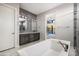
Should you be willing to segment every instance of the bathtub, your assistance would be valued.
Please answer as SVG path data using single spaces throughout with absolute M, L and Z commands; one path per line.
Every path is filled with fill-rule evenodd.
M 48 39 L 43 41 L 42 41 L 33 45 L 23 48 L 19 50 L 18 49 L 18 54 L 21 56 L 68 56 L 70 47 L 70 41 L 61 40 L 57 39 Z M 60 45 L 59 41 L 68 45 L 68 47 L 67 51 L 65 51 L 61 44 Z

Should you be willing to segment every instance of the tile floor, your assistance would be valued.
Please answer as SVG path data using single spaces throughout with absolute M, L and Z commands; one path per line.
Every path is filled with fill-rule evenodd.
M 10 49 L 6 51 L 0 52 L 0 56 L 18 56 L 17 50 L 28 46 L 34 44 L 35 44 L 40 41 L 35 41 L 37 42 L 33 42 L 28 44 L 23 45 L 19 48 L 16 48 Z M 69 54 L 69 56 L 75 56 L 75 51 L 73 47 L 71 46 Z
M 41 41 L 37 41 L 23 45 L 18 48 L 15 48 L 9 49 L 5 51 L 0 52 L 0 56 L 18 56 L 19 54 L 17 52 L 18 49 L 22 49 L 23 48 L 37 43 Z

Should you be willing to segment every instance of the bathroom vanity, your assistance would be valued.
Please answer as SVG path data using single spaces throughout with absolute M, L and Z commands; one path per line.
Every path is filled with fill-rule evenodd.
M 36 15 L 33 14 L 21 8 L 20 9 L 19 23 L 19 45 L 23 45 L 31 42 L 36 41 L 40 39 L 40 34 L 41 33 L 37 32 L 37 24 Z
M 27 44 L 28 43 L 36 41 L 40 39 L 40 33 L 38 32 L 23 32 L 25 33 L 20 33 L 19 36 L 19 45 Z

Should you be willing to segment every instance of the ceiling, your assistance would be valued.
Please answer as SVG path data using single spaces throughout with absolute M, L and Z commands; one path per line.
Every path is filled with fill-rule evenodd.
M 51 9 L 56 7 L 62 4 L 63 3 L 22 3 L 21 2 L 20 7 L 32 13 L 37 15 Z

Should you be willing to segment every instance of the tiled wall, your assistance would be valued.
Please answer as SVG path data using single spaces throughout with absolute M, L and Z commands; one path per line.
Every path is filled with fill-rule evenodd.
M 27 30 L 25 31 L 32 31 L 32 24 L 33 26 L 32 22 L 34 19 L 35 21 L 37 16 L 34 14 L 32 14 L 32 13 L 25 10 L 21 8 L 20 9 L 20 13 L 19 11 L 20 15 L 25 16 L 29 19 L 29 22 L 27 22 Z

